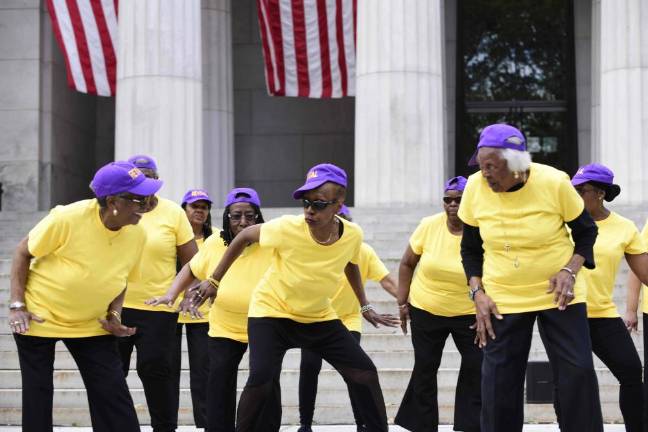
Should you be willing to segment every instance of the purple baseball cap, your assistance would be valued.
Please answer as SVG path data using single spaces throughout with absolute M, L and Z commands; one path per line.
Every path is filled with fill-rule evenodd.
M 328 163 L 323 163 L 313 167 L 308 171 L 305 184 L 293 192 L 293 199 L 299 199 L 307 192 L 317 188 L 327 182 L 331 182 L 346 187 L 347 185 L 347 176 L 345 171 L 335 165 Z
M 577 172 L 573 177 L 571 181 L 572 185 L 576 186 L 591 181 L 612 185 L 613 184 L 614 174 L 610 169 L 600 164 L 594 163 L 580 167 Z
M 602 164 L 592 163 L 579 168 L 577 172 L 572 178 L 571 182 L 574 187 L 586 183 L 591 183 L 595 186 L 605 191 L 605 201 L 611 201 L 620 194 L 620 186 L 613 183 L 614 177 L 614 173 L 608 168 Z
M 261 207 L 261 202 L 259 197 L 257 193 L 254 189 L 250 188 L 233 188 L 227 195 L 224 205 L 226 207 L 232 204 L 241 202 L 250 203 L 256 205 L 257 207 Z
M 111 195 L 116 195 L 127 192 L 137 195 L 144 196 L 152 195 L 160 189 L 163 183 L 161 180 L 147 178 L 139 169 L 129 162 L 123 161 L 116 161 L 108 164 L 100 168 L 96 173 L 90 185 L 91 189 L 99 199 Z
M 505 124 L 493 124 L 484 128 L 481 133 L 477 149 L 469 160 L 468 165 L 473 166 L 478 165 L 477 156 L 479 149 L 483 147 L 502 148 L 507 148 L 520 151 L 526 151 L 526 141 L 524 135 L 515 127 Z
M 349 208 L 345 205 L 343 204 L 340 209 L 338 213 L 339 215 L 343 215 L 349 217 L 351 216 Z
M 467 183 L 467 179 L 465 177 L 461 176 L 457 176 L 450 179 L 445 182 L 444 187 L 444 192 L 450 191 L 451 190 L 462 191 L 464 190 Z
M 189 189 L 185 194 L 182 200 L 182 205 L 192 203 L 201 200 L 206 201 L 211 204 L 213 202 L 206 191 L 202 189 Z
M 134 165 L 138 168 L 142 169 L 150 169 L 157 172 L 157 166 L 155 161 L 152 157 L 145 155 L 136 155 L 129 158 L 127 161 Z

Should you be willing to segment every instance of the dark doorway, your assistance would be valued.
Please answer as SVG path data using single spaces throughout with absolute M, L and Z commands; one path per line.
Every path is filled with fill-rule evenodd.
M 457 58 L 456 153 L 455 166 L 457 174 L 468 174 L 476 170 L 466 165 L 476 146 L 480 131 L 490 123 L 507 123 L 520 128 L 527 138 L 527 145 L 534 161 L 551 165 L 572 174 L 578 168 L 574 59 L 573 2 L 564 0 L 459 0 L 457 13 L 458 49 Z

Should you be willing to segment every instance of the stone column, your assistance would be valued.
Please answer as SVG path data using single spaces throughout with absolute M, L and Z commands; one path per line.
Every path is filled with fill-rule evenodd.
M 203 140 L 205 187 L 220 206 L 221 200 L 234 185 L 234 176 L 235 168 L 234 161 L 233 90 L 232 59 L 231 0 L 202 0 L 203 66 Z
M 648 199 L 648 149 L 646 145 L 646 136 L 648 132 L 648 3 L 644 0 L 600 0 L 600 34 L 595 43 L 600 44 L 600 136 L 599 146 L 600 162 L 609 166 L 615 173 L 615 181 L 622 186 L 622 193 L 617 200 L 623 204 L 644 204 Z
M 117 159 L 124 159 L 139 153 L 151 155 L 157 160 L 160 176 L 166 182 L 159 194 L 178 202 L 187 188 L 203 186 L 202 74 L 201 37 L 201 0 L 128 0 L 120 3 L 117 85 L 115 155 Z
M 374 206 L 427 205 L 438 202 L 442 194 L 442 184 L 447 174 L 444 169 L 446 145 L 444 106 L 444 61 L 443 50 L 444 21 L 443 0 L 358 0 L 355 156 L 355 206 Z

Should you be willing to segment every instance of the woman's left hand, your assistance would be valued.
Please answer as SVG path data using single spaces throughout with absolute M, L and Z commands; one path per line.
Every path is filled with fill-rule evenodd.
M 193 319 L 199 318 L 203 318 L 202 313 L 198 310 L 208 298 L 210 301 L 210 305 L 213 301 L 217 294 L 215 287 L 208 281 L 203 281 L 198 285 L 189 289 L 188 291 L 190 300 L 187 304 L 189 307 L 189 311 Z M 183 312 L 185 309 L 183 306 Z
M 573 301 L 575 296 L 574 291 L 574 287 L 575 281 L 573 276 L 568 272 L 564 270 L 561 270 L 549 279 L 550 286 L 547 293 L 554 293 L 554 303 L 558 305 L 559 310 L 565 310 L 568 304 Z
M 175 302 L 175 298 L 168 294 L 166 294 L 160 297 L 155 297 L 145 301 L 145 304 L 152 306 L 165 305 L 169 307 L 173 307 Z
M 109 315 L 106 319 L 99 319 L 103 329 L 108 332 L 118 337 L 125 337 L 134 335 L 136 332 L 136 328 L 133 328 L 122 325 L 121 321 L 113 315 Z
M 388 314 L 379 314 L 372 309 L 371 309 L 361 314 L 365 319 L 377 328 L 381 325 L 389 327 L 398 327 L 401 323 L 400 319 L 394 315 Z

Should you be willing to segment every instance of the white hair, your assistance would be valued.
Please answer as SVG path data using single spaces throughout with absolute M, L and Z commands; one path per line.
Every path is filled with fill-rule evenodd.
M 527 151 L 522 151 L 506 148 L 500 150 L 501 157 L 507 161 L 507 166 L 510 171 L 515 172 L 523 172 L 527 171 L 530 167 L 531 161 L 531 154 Z

